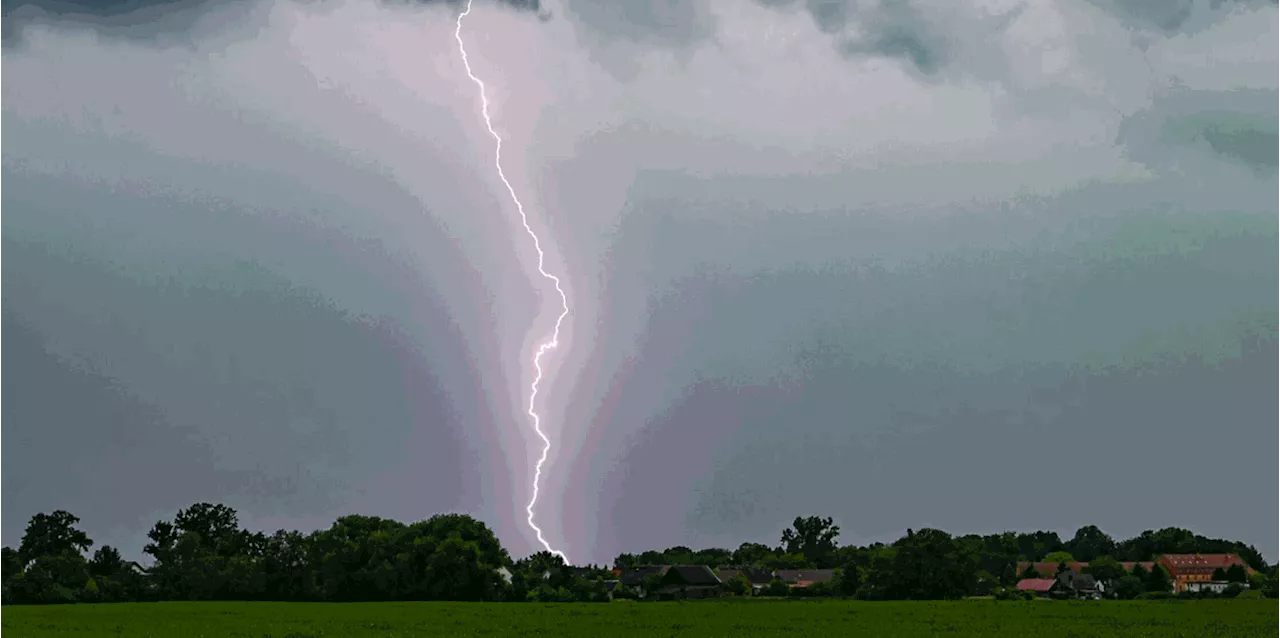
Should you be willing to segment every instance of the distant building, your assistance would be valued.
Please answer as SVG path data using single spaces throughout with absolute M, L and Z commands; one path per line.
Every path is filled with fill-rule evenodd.
M 1019 581 L 1015 586 L 1017 590 L 1032 593 L 1038 596 L 1048 596 L 1059 586 L 1057 580 L 1052 578 L 1027 578 Z
M 722 582 L 718 576 L 708 567 L 704 565 L 675 565 L 670 567 L 662 574 L 660 585 L 654 593 L 661 600 L 669 600 L 689 598 L 711 598 L 720 596 Z
M 1253 572 L 1237 554 L 1166 554 L 1160 556 L 1157 562 L 1168 571 L 1173 581 L 1175 594 L 1187 590 L 1192 584 L 1213 582 L 1212 575 L 1216 569 L 1226 570 L 1236 564 L 1245 569 L 1246 575 Z
M 1101 595 L 1100 587 L 1093 576 L 1068 570 L 1057 574 L 1055 578 L 1058 586 L 1053 590 L 1060 595 L 1082 599 L 1099 599 Z
M 726 568 L 714 570 L 717 576 L 722 582 L 727 582 L 735 578 L 740 574 L 745 577 L 752 589 L 752 593 L 756 593 L 770 583 L 774 577 L 775 571 L 758 567 L 749 567 L 744 569 Z
M 835 574 L 835 570 L 831 569 L 809 569 L 805 570 L 776 570 L 776 576 L 786 582 L 792 587 L 804 588 L 816 583 L 823 583 L 833 581 Z
M 669 570 L 669 566 L 665 565 L 652 565 L 650 566 L 642 566 L 624 570 L 619 570 L 618 578 L 621 584 L 636 591 L 637 595 L 641 598 L 646 597 L 649 592 L 645 591 L 644 584 L 646 579 L 654 575 L 663 576 Z
M 1208 591 L 1218 594 L 1223 593 L 1231 584 L 1226 581 L 1193 581 L 1186 584 L 1185 591 L 1193 592 Z

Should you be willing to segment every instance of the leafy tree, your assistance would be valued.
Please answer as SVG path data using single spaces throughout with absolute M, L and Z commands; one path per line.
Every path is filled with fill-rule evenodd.
M 723 583 L 723 587 L 725 591 L 736 596 L 743 596 L 748 595 L 752 592 L 752 587 L 749 581 L 741 572 L 734 576 Z
M 791 528 L 782 531 L 781 544 L 787 554 L 801 554 L 811 564 L 822 566 L 827 555 L 833 553 L 837 547 L 836 540 L 839 536 L 840 530 L 830 517 L 824 519 L 817 516 L 795 517 Z
M 975 583 L 972 557 L 962 553 L 961 548 L 949 534 L 935 529 L 925 529 L 901 539 L 893 545 L 895 552 L 887 570 L 884 565 L 871 569 L 866 582 L 881 597 L 891 599 L 922 600 L 954 599 L 963 597 L 973 590 Z
M 623 570 L 629 570 L 640 564 L 636 555 L 627 553 L 621 553 L 615 559 L 613 565 L 614 569 Z
M 118 550 L 110 546 L 104 545 L 97 550 L 89 564 L 89 573 L 95 577 L 110 577 L 116 575 L 125 570 L 125 563 Z
M 93 545 L 93 541 L 82 531 L 74 526 L 80 522 L 79 518 L 64 510 L 57 510 L 50 514 L 38 513 L 31 518 L 22 537 L 18 553 L 22 556 L 32 559 L 72 554 L 81 555 Z
M 1132 574 L 1128 574 L 1119 579 L 1114 590 L 1117 597 L 1121 599 L 1128 600 L 1136 598 L 1144 592 L 1144 581 L 1139 577 Z
M 1261 572 L 1255 572 L 1249 576 L 1248 580 L 1249 588 L 1253 590 L 1262 590 L 1266 587 L 1267 581 L 1267 575 Z
M 1090 562 L 1099 556 L 1110 555 L 1116 551 L 1116 544 L 1112 538 L 1093 525 L 1088 525 L 1077 530 L 1072 539 L 1064 544 L 1064 549 L 1079 561 Z
M 1014 539 L 1019 554 L 1027 560 L 1034 562 L 1041 560 L 1050 553 L 1062 549 L 1063 543 L 1056 532 L 1048 532 L 1040 531 L 1027 534 L 1017 534 Z
M 1077 561 L 1071 554 L 1065 551 L 1057 551 L 1047 554 L 1044 558 L 1044 562 L 1061 563 L 1073 563 Z
M 999 582 L 1001 586 L 1008 587 L 1014 585 L 1018 580 L 1014 564 L 1008 562 L 1001 571 Z M 1028 567 L 1028 570 L 1034 571 L 1032 568 Z
M 647 598 L 653 596 L 656 592 L 662 588 L 662 575 L 657 573 L 649 575 L 642 579 L 641 593 Z
M 1131 571 L 1132 575 L 1139 579 L 1139 580 L 1145 584 L 1149 575 L 1148 571 L 1141 563 L 1135 563 Z
M 808 568 L 812 566 L 811 562 L 802 554 L 798 553 L 776 554 L 770 553 L 756 564 L 774 570 L 783 569 L 783 570 Z
M 264 540 L 261 555 L 261 568 L 265 575 L 264 590 L 266 599 L 284 601 L 301 601 L 312 600 L 315 596 L 315 579 L 308 561 L 309 545 L 309 538 L 296 531 L 279 530 Z
M 1055 572 L 1055 576 L 1062 573 L 1072 571 L 1066 562 L 1059 562 Z
M 651 550 L 642 553 L 637 559 L 636 565 L 657 565 L 666 564 L 666 559 L 663 553 Z
M 1127 573 L 1122 564 L 1107 554 L 1095 558 L 1084 568 L 1086 572 L 1091 574 L 1099 581 L 1106 583 L 1113 583 L 1118 581 L 1124 577 Z
M 732 562 L 736 565 L 743 567 L 759 564 L 769 555 L 775 553 L 772 549 L 765 545 L 758 543 L 742 543 L 732 554 Z
M 790 592 L 790 587 L 786 582 L 779 578 L 775 577 L 763 588 L 761 593 L 763 596 L 780 597 L 788 596 Z
M 1152 567 L 1146 579 L 1146 592 L 1167 592 L 1171 590 L 1172 584 L 1168 573 L 1163 566 L 1157 564 Z
M 1280 587 L 1278 587 L 1278 582 L 1277 575 L 1273 572 L 1267 576 L 1267 580 L 1263 589 L 1263 595 L 1271 599 L 1275 599 L 1280 596 Z
M 12 579 L 21 574 L 24 568 L 24 560 L 16 550 L 5 546 L 0 554 L 0 564 L 2 567 L 3 574 L 2 578 L 6 588 Z
M 1220 567 L 1219 568 L 1215 568 L 1211 576 L 1211 580 L 1216 581 L 1223 581 L 1227 580 L 1227 572 Z
M 690 564 L 695 564 L 706 565 L 713 568 L 721 567 L 732 563 L 733 552 L 720 548 L 706 548 L 695 553 Z
M 1039 572 L 1035 569 L 1034 564 L 1029 564 L 1023 571 L 1020 576 L 1021 579 L 1031 579 L 1040 578 Z
M 852 596 L 856 594 L 861 583 L 859 576 L 860 568 L 856 562 L 849 562 L 842 567 L 837 569 L 833 580 L 836 593 L 845 596 Z
M 466 540 L 459 534 L 455 532 L 438 544 L 428 558 L 423 590 L 414 593 L 423 593 L 426 600 L 482 601 L 498 599 L 501 588 L 501 580 L 494 567 L 483 560 L 483 552 L 476 541 Z
M 1245 583 L 1248 579 L 1248 575 L 1246 569 L 1242 566 L 1238 564 L 1233 564 L 1225 571 L 1225 580 L 1231 583 Z

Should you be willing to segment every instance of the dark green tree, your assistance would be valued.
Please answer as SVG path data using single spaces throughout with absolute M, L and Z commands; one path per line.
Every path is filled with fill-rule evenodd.
M 1014 564 L 1008 562 L 1001 571 L 1001 574 L 999 580 L 1000 585 L 1006 587 L 1013 586 L 1018 581 L 1016 570 Z
M 733 553 L 731 559 L 734 564 L 741 567 L 745 567 L 761 563 L 767 556 L 774 553 L 772 549 L 765 545 L 758 543 L 742 543 Z
M 1145 584 L 1147 592 L 1167 592 L 1171 590 L 1172 584 L 1168 573 L 1162 565 L 1155 564 L 1147 575 Z
M 1095 526 L 1089 525 L 1077 530 L 1073 538 L 1064 544 L 1064 549 L 1079 561 L 1089 562 L 1100 556 L 1113 554 L 1116 550 L 1116 545 L 1113 539 Z
M 834 580 L 834 588 L 836 593 L 843 596 L 852 596 L 856 594 L 861 584 L 859 576 L 860 568 L 857 563 L 852 561 L 837 570 Z
M 110 546 L 102 546 L 95 553 L 89 564 L 89 573 L 95 577 L 108 577 L 115 576 L 124 571 L 125 563 L 118 550 Z
M 1248 580 L 1248 574 L 1246 569 L 1242 566 L 1238 564 L 1233 564 L 1225 571 L 1225 580 L 1231 583 L 1246 583 Z
M 742 573 L 738 573 L 723 583 L 723 587 L 725 591 L 736 596 L 745 596 L 750 594 L 752 590 L 751 584 Z
M 1116 583 L 1115 592 L 1116 596 L 1121 599 L 1128 600 L 1136 598 L 1145 591 L 1145 586 L 1143 580 L 1137 576 L 1129 574 L 1124 576 Z
M 57 510 L 50 514 L 38 513 L 31 518 L 27 526 L 18 551 L 20 555 L 33 559 L 37 557 L 71 554 L 83 555 L 94 542 L 82 531 L 74 526 L 80 522 L 79 518 L 64 510 Z
M 802 554 L 808 563 L 820 567 L 826 567 L 826 557 L 835 551 L 840 531 L 839 526 L 835 525 L 832 518 L 823 518 L 816 516 L 796 517 L 791 527 L 783 531 L 781 538 L 782 547 L 787 554 Z
M 1107 554 L 1093 559 L 1085 569 L 1086 572 L 1091 574 L 1099 581 L 1106 583 L 1110 583 L 1117 582 L 1124 577 L 1127 573 L 1122 564 Z

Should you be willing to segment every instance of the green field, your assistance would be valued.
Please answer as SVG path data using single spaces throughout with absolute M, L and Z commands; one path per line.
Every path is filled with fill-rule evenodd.
M 1276 636 L 1280 617 L 1276 600 L 1234 600 L 1097 602 L 1005 602 L 983 601 L 940 602 L 756 601 L 678 603 L 546 604 L 388 603 L 346 604 L 306 603 L 174 603 L 4 607 L 1 624 L 6 636 L 137 636 L 291 638 L 330 636 L 644 636 L 750 637 L 755 636 L 925 636 L 930 635 L 1060 637 L 1109 636 L 1213 637 L 1218 636 Z

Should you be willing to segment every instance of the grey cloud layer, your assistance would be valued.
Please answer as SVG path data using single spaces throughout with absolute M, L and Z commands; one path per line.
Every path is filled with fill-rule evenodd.
M 1129 453 L 1149 436 L 1186 440 L 1229 411 L 1233 438 L 1272 437 L 1266 370 L 1275 352 L 1275 268 L 1276 14 L 1273 3 L 1196 3 L 1184 12 L 1105 2 L 742 3 L 719 0 L 694 3 L 574 3 L 546 7 L 553 20 L 479 4 L 467 31 L 476 66 L 489 83 L 508 168 L 575 297 L 569 347 L 546 397 L 556 439 L 542 519 L 575 559 L 601 561 L 643 545 L 769 538 L 799 505 L 834 515 L 857 536 L 884 538 L 905 527 L 1060 526 L 1095 523 L 1121 534 L 1143 525 L 1187 524 L 1251 541 L 1273 557 L 1275 529 L 1262 519 L 1169 521 L 1126 500 L 1071 501 L 1077 518 L 1035 506 L 1013 512 L 1004 503 L 1033 496 L 1002 489 L 967 513 L 950 511 L 923 476 L 963 470 L 942 448 L 1008 460 L 1007 472 L 1032 472 L 1062 439 L 1117 461 L 1116 481 L 1136 481 L 1152 472 L 1160 454 Z M 149 425 L 157 447 L 202 460 L 188 482 L 104 504 L 86 520 L 136 536 L 129 519 L 227 493 L 255 524 L 318 524 L 345 510 L 413 517 L 452 507 L 483 515 L 517 554 L 533 548 L 521 521 L 532 438 L 518 415 L 538 294 L 527 269 L 530 251 L 513 227 L 452 41 L 452 7 L 403 4 L 279 2 L 194 10 L 180 32 L 50 23 L 5 41 L 5 322 L 23 335 L 22 366 L 47 368 L 39 387 L 71 386 L 123 433 Z M 51 489 L 10 481 L 6 543 L 30 509 L 97 494 L 75 481 Z M 230 382 L 216 361 L 162 353 L 233 352 L 245 382 Z M 50 459 L 50 440 L 23 433 L 5 454 Z M 39 403 L 16 405 L 10 432 L 38 432 Z M 1273 503 L 1268 482 L 1231 482 L 1242 498 Z M 851 501 L 824 487 L 850 476 L 869 493 Z M 91 295 L 88 280 L 132 303 Z M 109 383 L 126 392 L 116 403 L 100 398 Z M 97 371 L 85 381 L 69 380 L 76 364 Z M 841 474 L 838 455 L 859 467 Z

